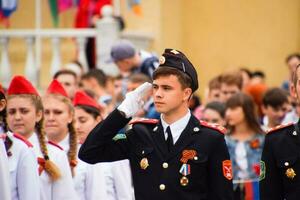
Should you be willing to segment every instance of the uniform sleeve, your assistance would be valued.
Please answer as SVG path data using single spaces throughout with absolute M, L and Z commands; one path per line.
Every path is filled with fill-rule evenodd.
M 261 200 L 278 199 L 284 199 L 283 194 L 283 185 L 278 168 L 277 168 L 275 159 L 272 152 L 272 148 L 271 144 L 270 137 L 267 135 L 265 139 L 265 142 L 262 154 L 261 162 L 260 183 L 259 182 L 260 188 L 260 198 Z
M 114 185 L 116 193 L 116 199 L 121 200 L 130 200 L 134 199 L 134 195 L 133 188 L 131 172 L 129 162 L 128 160 L 123 160 L 119 161 L 111 163 L 111 168 L 114 181 Z
M 40 191 L 39 186 L 39 177 L 37 167 L 38 169 L 36 158 L 33 151 L 29 148 L 25 148 L 21 150 L 18 164 L 17 169 L 17 184 L 19 200 L 36 200 L 40 199 L 40 193 L 36 191 Z
M 7 157 L 6 152 L 3 141 L 0 138 L 0 192 L 0 199 L 11 199 L 9 181 L 9 176 L 8 161 Z
M 232 200 L 233 198 L 232 172 L 231 174 L 231 178 L 229 174 L 226 178 L 224 173 L 229 172 L 232 170 L 227 171 L 222 168 L 231 167 L 230 162 L 231 164 L 230 159 L 227 147 L 225 141 L 224 136 L 220 134 L 215 138 L 215 140 L 213 143 L 213 149 L 209 159 L 208 174 L 208 192 L 209 198 L 207 199 L 216 200 Z
M 105 120 L 101 122 L 91 131 L 83 145 L 81 147 L 79 153 L 79 158 L 84 161 L 88 163 L 93 164 L 100 162 L 107 162 L 120 160 L 128 158 L 128 144 L 126 139 L 122 139 L 114 141 L 113 138 L 130 120 L 130 119 L 125 118 L 116 108 Z
M 60 170 L 62 177 L 58 180 L 53 183 L 52 190 L 52 199 L 57 199 L 72 200 L 76 200 L 77 198 L 72 178 L 71 171 L 67 157 L 63 151 L 61 151 L 61 153 L 56 155 L 55 163 Z
M 86 193 L 85 196 L 87 200 L 102 200 L 107 199 L 107 186 L 105 180 L 105 170 L 103 166 L 104 165 L 89 165 L 86 179 L 85 192 Z

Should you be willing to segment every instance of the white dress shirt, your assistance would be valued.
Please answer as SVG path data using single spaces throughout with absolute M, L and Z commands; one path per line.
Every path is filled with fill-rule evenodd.
M 73 185 L 72 177 L 69 165 L 68 159 L 64 151 L 55 146 L 51 144 L 47 143 L 48 155 L 50 159 L 59 169 L 61 174 L 61 178 L 54 182 L 51 182 L 50 178 L 47 173 L 43 171 L 40 176 L 41 189 L 42 193 L 42 199 L 51 200 L 69 200 L 78 199 L 75 191 Z M 33 149 L 37 160 L 38 157 L 43 158 L 43 155 L 40 149 L 39 141 L 36 133 L 33 133 L 29 140 L 33 145 Z
M 11 152 L 11 156 L 8 157 L 9 164 L 10 178 L 11 192 L 12 200 L 39 200 L 41 195 L 39 187 L 39 181 L 38 170 L 36 170 L 38 167 L 36 158 L 32 149 L 25 142 L 20 139 L 16 138 L 12 133 L 8 132 L 7 135 L 11 139 L 13 143 L 9 151 Z
M 161 120 L 164 132 L 165 139 L 167 140 L 168 135 L 166 131 L 167 127 L 170 126 L 170 128 L 172 135 L 174 144 L 176 143 L 184 129 L 185 129 L 190 119 L 191 115 L 191 113 L 189 109 L 187 113 L 187 114 L 178 120 L 172 123 L 173 124 L 169 124 L 163 120 L 163 115 L 161 115 Z
M 75 175 L 73 178 L 73 185 L 75 189 L 80 200 L 107 200 L 107 188 L 105 180 L 105 168 L 98 164 L 94 165 L 89 164 L 81 160 L 77 157 L 78 162 L 77 165 L 74 169 Z M 66 154 L 67 153 L 70 147 L 69 142 L 69 133 L 59 144 L 64 150 Z M 78 144 L 78 151 L 80 147 L 80 144 Z
M 4 199 L 3 200 L 7 199 L 11 199 L 10 190 L 9 180 L 9 176 L 8 161 L 6 152 L 5 148 L 4 143 L 1 137 L 0 138 L 0 192 L 0 199 Z

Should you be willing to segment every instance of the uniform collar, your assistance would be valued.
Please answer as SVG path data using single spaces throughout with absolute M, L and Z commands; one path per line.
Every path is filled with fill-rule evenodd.
M 167 124 L 169 123 L 165 122 L 161 114 L 161 122 L 164 132 L 165 138 L 166 140 L 167 136 L 166 130 L 169 125 L 170 127 L 174 143 L 175 144 L 181 134 L 187 125 L 189 121 L 190 117 L 191 119 L 191 113 L 189 109 L 188 111 L 185 116 L 184 116 L 178 120 L 172 123 L 173 124 Z

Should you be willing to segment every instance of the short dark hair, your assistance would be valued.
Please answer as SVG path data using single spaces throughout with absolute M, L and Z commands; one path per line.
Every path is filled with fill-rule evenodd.
M 192 81 L 190 77 L 186 74 L 183 72 L 172 67 L 168 67 L 164 66 L 165 67 L 158 67 L 153 73 L 153 80 L 155 80 L 160 77 L 163 77 L 173 75 L 177 77 L 183 89 L 187 88 L 191 88 L 192 90 Z
M 207 104 L 206 105 L 204 109 L 205 112 L 206 109 L 210 109 L 215 111 L 220 114 L 220 115 L 223 119 L 225 116 L 225 112 L 226 108 L 224 103 L 216 101 L 213 101 Z
M 90 115 L 95 119 L 100 116 L 102 118 L 100 111 L 101 110 L 96 109 L 95 107 L 84 105 L 78 105 L 74 107 L 76 108 L 80 108 L 84 110 L 84 111 Z
M 81 80 L 86 80 L 92 78 L 96 79 L 98 84 L 103 87 L 107 86 L 106 85 L 107 79 L 107 77 L 103 71 L 99 69 L 92 69 L 81 77 Z
M 288 55 L 285 61 L 286 61 L 287 64 L 291 59 L 296 58 L 300 61 L 300 54 L 296 53 Z
M 254 71 L 252 74 L 252 78 L 255 77 L 259 77 L 263 79 L 265 78 L 265 73 L 262 71 L 256 70 L 258 71 Z
M 65 75 L 65 74 L 74 76 L 74 79 L 77 80 L 77 76 L 76 73 L 70 70 L 66 69 L 63 69 L 58 71 L 54 74 L 53 79 L 57 79 L 60 75 Z
M 280 88 L 271 88 L 267 90 L 263 96 L 263 97 L 262 101 L 264 106 L 270 106 L 274 108 L 277 108 L 283 105 L 283 104 L 288 102 L 288 95 L 286 91 Z

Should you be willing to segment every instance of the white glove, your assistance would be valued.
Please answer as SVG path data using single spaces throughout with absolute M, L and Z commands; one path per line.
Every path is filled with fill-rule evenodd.
M 123 112 L 125 114 L 126 118 L 129 118 L 133 116 L 137 113 L 139 109 L 141 109 L 144 103 L 143 98 L 148 92 L 152 87 L 152 84 L 148 82 L 145 82 L 133 91 L 130 92 L 126 94 L 126 96 L 123 102 L 118 106 L 118 110 Z

